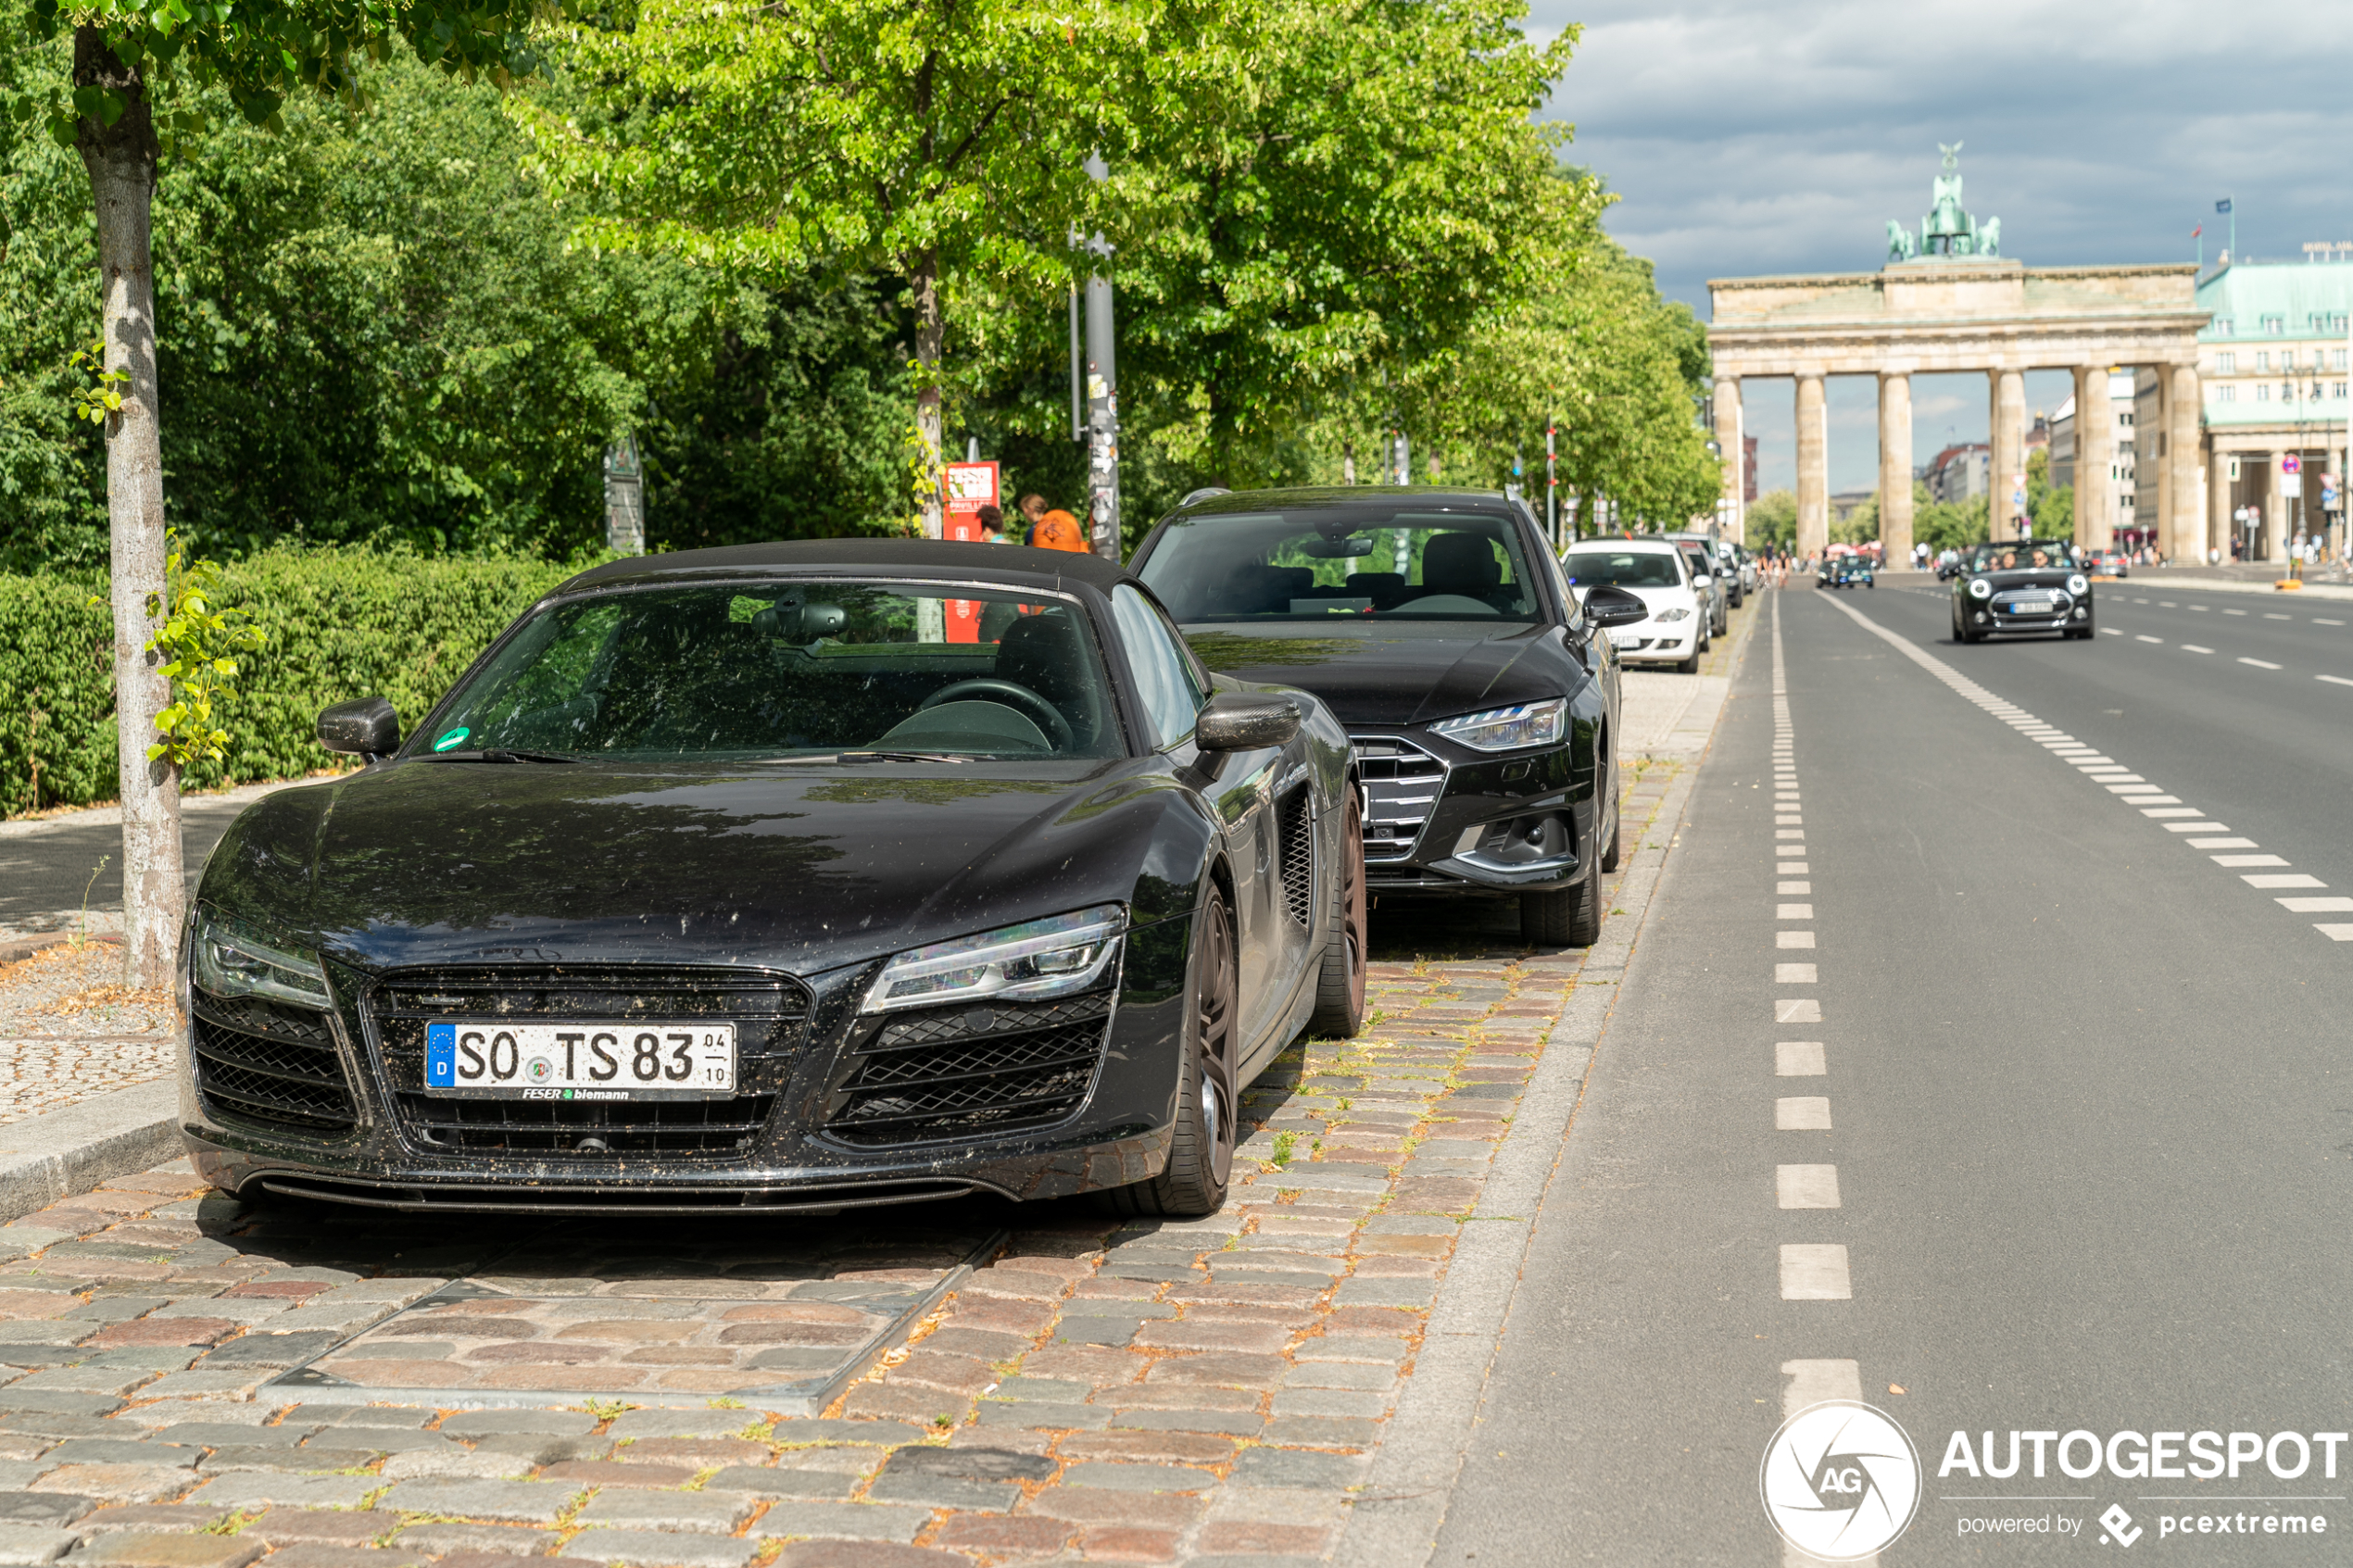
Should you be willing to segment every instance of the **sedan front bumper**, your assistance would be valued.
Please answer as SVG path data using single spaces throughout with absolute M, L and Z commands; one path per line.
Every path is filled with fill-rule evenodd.
M 1592 779 L 1575 771 L 1571 743 L 1507 756 L 1472 752 L 1420 730 L 1353 734 L 1365 791 L 1365 840 L 1366 886 L 1371 892 L 1476 894 L 1561 889 L 1578 884 L 1589 870 L 1579 847 L 1594 842 Z

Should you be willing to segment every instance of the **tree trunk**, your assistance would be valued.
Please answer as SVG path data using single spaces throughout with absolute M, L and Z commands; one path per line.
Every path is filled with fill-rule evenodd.
M 943 537 L 943 507 L 940 493 L 943 439 L 942 395 L 939 380 L 945 326 L 939 295 L 938 260 L 937 251 L 925 251 L 910 270 L 916 322 L 915 350 L 919 377 L 916 426 L 923 469 L 922 536 L 935 540 Z
M 128 107 L 109 127 L 94 116 L 80 120 L 78 148 L 91 180 L 97 222 L 107 369 L 130 376 L 120 387 L 123 408 L 107 420 L 107 473 L 111 561 L 111 600 L 123 847 L 123 912 L 129 978 L 135 986 L 170 985 L 185 908 L 177 770 L 167 762 L 148 762 L 145 751 L 158 737 L 154 717 L 170 702 L 170 681 L 160 673 L 161 659 L 143 649 L 149 632 L 148 604 L 166 594 L 166 533 L 160 455 L 150 223 L 157 147 L 143 82 L 107 48 L 103 31 L 85 25 L 75 30 L 74 85 L 100 85 L 128 95 Z

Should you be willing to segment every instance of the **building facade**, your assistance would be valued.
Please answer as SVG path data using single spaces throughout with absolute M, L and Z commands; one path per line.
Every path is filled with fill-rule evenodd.
M 2340 531 L 2344 516 L 2323 512 L 2321 474 L 2344 474 L 2348 411 L 2348 314 L 2353 314 L 2353 263 L 2343 247 L 2313 245 L 2301 262 L 2232 261 L 2199 282 L 2196 298 L 2211 318 L 2199 335 L 2200 368 L 2206 390 L 2200 458 L 2206 470 L 2208 550 L 2255 559 L 2283 559 L 2297 533 Z
M 2108 481 L 2112 495 L 2111 542 L 2124 548 L 2135 548 L 2154 539 L 2156 496 L 2143 502 L 2137 483 L 2136 431 L 2143 422 L 2154 424 L 2156 414 L 2143 412 L 2139 372 L 2114 370 L 2107 376 Z M 2049 480 L 2056 488 L 2077 485 L 2078 410 L 2076 398 L 2070 397 L 2051 422 Z
M 1987 443 L 1949 445 L 1938 453 L 1925 467 L 1920 477 L 1932 501 L 1945 503 L 1960 501 L 1989 494 L 1992 470 L 1992 448 Z

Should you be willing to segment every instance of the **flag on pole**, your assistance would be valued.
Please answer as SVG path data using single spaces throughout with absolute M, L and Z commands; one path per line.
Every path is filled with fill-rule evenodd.
M 2193 238 L 2196 238 L 2202 235 L 2202 222 L 2193 229 Z
M 2231 198 L 2225 198 L 2216 202 L 2215 208 L 2218 214 L 2230 214 L 2233 210 L 2233 202 Z

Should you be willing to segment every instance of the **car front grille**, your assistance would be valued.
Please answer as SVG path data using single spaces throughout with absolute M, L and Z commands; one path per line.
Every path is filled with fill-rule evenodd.
M 1302 784 L 1284 798 L 1278 808 L 1277 821 L 1280 875 L 1285 907 L 1291 920 L 1303 926 L 1311 924 L 1315 903 L 1313 821 L 1309 788 Z
M 1363 831 L 1365 856 L 1368 863 L 1401 860 L 1409 858 L 1444 791 L 1449 771 L 1447 765 L 1432 754 L 1398 736 L 1352 736 L 1366 797 Z
M 1075 1113 L 1086 1098 L 1102 1057 L 1114 1008 L 1109 992 L 1049 1003 L 966 1005 L 861 1021 L 829 1105 L 824 1131 L 841 1142 L 875 1147 L 991 1135 L 1051 1124 Z
M 191 1036 L 196 1088 L 209 1110 L 223 1119 L 317 1135 L 347 1133 L 358 1124 L 354 1103 L 333 1034 L 324 1014 L 250 997 L 221 998 L 195 990 Z
M 403 1132 L 424 1149 L 452 1153 L 602 1159 L 651 1155 L 702 1160 L 746 1160 L 752 1152 L 807 1030 L 811 1001 L 807 988 L 790 976 L 753 969 L 616 966 L 531 967 L 396 972 L 378 984 L 365 1000 Z M 736 1094 L 716 1098 L 621 1101 L 460 1098 L 423 1092 L 426 1026 L 437 1018 L 512 1018 L 520 1021 L 610 1019 L 635 1022 L 728 1022 L 737 1026 Z

